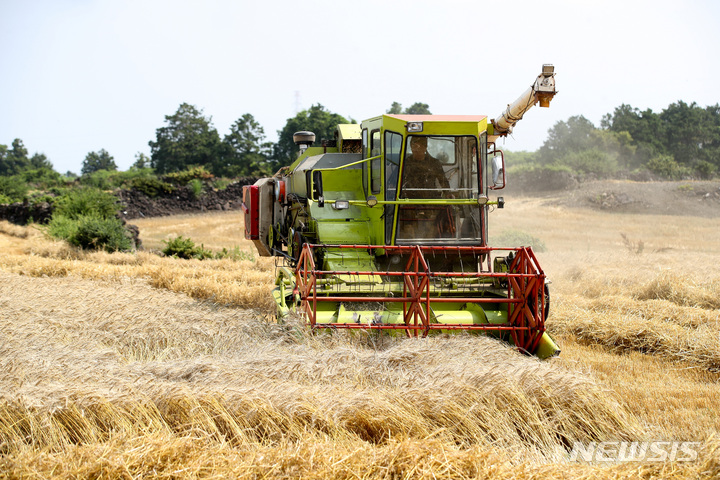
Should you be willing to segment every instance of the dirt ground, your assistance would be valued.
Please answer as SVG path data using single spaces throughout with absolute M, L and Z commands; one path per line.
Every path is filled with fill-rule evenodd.
M 545 194 L 535 195 L 547 199 L 546 205 L 550 205 L 597 210 L 620 213 L 668 215 L 679 215 L 712 218 L 720 216 L 720 181 L 644 182 L 636 182 L 624 180 L 605 180 L 579 184 L 577 188 L 570 190 L 549 192 Z M 506 201 L 528 196 L 522 192 L 513 191 L 504 196 Z

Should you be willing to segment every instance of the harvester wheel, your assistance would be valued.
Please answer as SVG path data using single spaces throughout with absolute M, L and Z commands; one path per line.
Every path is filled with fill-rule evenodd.
M 299 231 L 295 230 L 293 234 L 292 249 L 292 257 L 294 258 L 296 265 L 298 261 L 299 261 L 303 246 L 305 242 L 305 238 Z

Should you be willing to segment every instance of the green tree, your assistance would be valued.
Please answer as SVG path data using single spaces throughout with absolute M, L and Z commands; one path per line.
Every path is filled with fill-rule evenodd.
M 670 178 L 677 178 L 688 175 L 691 170 L 698 176 L 705 178 L 711 177 L 720 165 L 720 104 L 703 108 L 694 103 L 689 104 L 679 101 L 670 105 L 659 114 L 655 114 L 649 109 L 642 112 L 628 105 L 617 107 L 612 115 L 608 114 L 603 118 L 602 127 L 614 133 L 627 132 L 631 138 L 630 144 L 636 148 L 635 165 L 642 165 L 654 173 Z
M 35 169 L 50 170 L 54 171 L 54 168 L 51 162 L 47 158 L 45 154 L 39 153 L 35 153 L 29 160 L 28 164 L 28 168 Z
M 574 116 L 565 121 L 558 121 L 548 132 L 548 136 L 542 147 L 538 151 L 540 162 L 544 164 L 551 164 L 556 162 L 561 158 L 569 154 L 592 148 L 593 144 L 592 139 L 592 134 L 595 130 L 594 124 L 582 116 Z
M 386 113 L 389 114 L 401 114 L 402 112 L 402 106 L 401 104 L 397 102 L 393 102 L 390 108 Z
M 338 124 L 346 124 L 350 122 L 340 115 L 329 111 L 320 104 L 315 104 L 310 109 L 299 112 L 295 117 L 288 119 L 284 128 L 278 132 L 279 139 L 275 145 L 273 154 L 274 162 L 273 168 L 291 164 L 297 156 L 297 148 L 293 141 L 293 133 L 300 131 L 312 131 L 316 136 L 316 142 L 326 139 L 334 139 Z
M 623 104 L 614 110 L 613 114 L 606 114 L 601 121 L 601 127 L 605 129 L 616 133 L 627 132 L 630 136 L 634 145 L 638 145 L 642 144 L 646 145 L 645 149 L 660 154 L 666 153 L 666 149 L 664 141 L 664 129 L 659 115 L 654 113 L 650 108 L 642 112 L 634 108 L 629 105 Z
M 211 123 L 211 118 L 207 118 L 202 115 L 202 111 L 191 105 L 183 102 L 174 115 L 165 116 L 166 126 L 156 129 L 156 140 L 148 142 L 151 148 L 151 165 L 159 174 L 184 170 L 192 165 L 205 166 L 212 166 L 223 153 L 222 143 L 218 133 Z
M 409 114 L 421 114 L 430 115 L 431 113 L 429 109 L 429 105 L 424 103 L 417 102 L 412 105 L 406 109 L 404 113 Z
M 82 175 L 87 175 L 100 170 L 117 171 L 117 166 L 113 157 L 104 149 L 102 149 L 97 152 L 89 152 L 83 161 L 82 167 L 81 171 Z
M 151 159 L 143 153 L 139 152 L 135 156 L 135 161 L 132 166 L 132 168 L 139 169 L 149 168 L 151 164 Z
M 42 170 L 55 173 L 52 163 L 47 158 L 43 153 L 35 153 L 29 158 L 28 151 L 21 139 L 15 139 L 10 150 L 6 145 L 0 145 L 0 175 L 16 175 L 28 170 Z
M 637 146 L 633 144 L 632 138 L 626 130 L 618 132 L 596 128 L 591 122 L 582 116 L 574 116 L 565 121 L 557 122 L 548 132 L 548 137 L 543 145 L 537 152 L 537 157 L 540 163 L 547 166 L 560 167 L 568 167 L 574 172 L 582 174 L 595 174 L 605 176 L 609 176 L 616 172 L 620 166 L 627 171 L 637 166 L 638 150 Z M 607 126 L 612 117 L 606 116 L 603 120 L 603 124 Z
M 717 119 L 712 117 L 719 107 L 702 108 L 695 103 L 687 104 L 681 101 L 670 105 L 660 113 L 660 117 L 665 135 L 667 153 L 672 155 L 675 161 L 679 164 L 694 168 L 704 160 L 720 167 L 720 129 L 717 124 Z
M 0 147 L 0 175 L 14 175 L 29 167 L 28 151 L 25 147 L 21 139 L 17 138 L 13 140 L 11 149 L 9 149 L 4 145 Z
M 403 110 L 401 104 L 397 102 L 393 102 L 390 108 L 386 113 L 391 114 L 423 114 L 430 115 L 429 105 L 424 103 L 417 102 L 407 108 Z
M 272 144 L 265 141 L 265 135 L 263 127 L 257 122 L 251 114 L 246 113 L 231 126 L 230 133 L 224 137 L 223 143 L 226 148 L 220 165 L 214 166 L 214 174 L 218 176 L 227 176 L 231 177 L 259 175 L 272 173 L 270 158 Z
M 10 174 L 10 166 L 7 158 L 8 154 L 8 149 L 7 145 L 0 144 L 0 176 L 5 176 Z

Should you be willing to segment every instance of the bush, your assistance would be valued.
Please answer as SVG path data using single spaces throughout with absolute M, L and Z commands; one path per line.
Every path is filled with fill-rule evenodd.
M 48 234 L 53 237 L 64 240 L 73 245 L 85 249 L 101 249 L 110 252 L 130 250 L 133 246 L 130 238 L 120 219 L 114 218 L 102 218 L 95 216 L 82 216 L 78 218 L 69 218 L 62 215 L 54 215 L 48 225 Z
M 18 175 L 9 177 L 0 176 L 0 196 L 3 197 L 3 203 L 10 203 L 23 201 L 26 198 L 29 188 L 26 182 Z
M 112 190 L 118 188 L 131 188 L 136 180 L 141 179 L 153 179 L 159 182 L 152 168 L 132 168 L 126 171 L 106 170 L 98 170 L 88 174 L 84 174 L 80 179 L 81 184 L 103 190 Z
M 254 261 L 254 256 L 250 253 L 243 251 L 237 246 L 232 249 L 223 248 L 220 252 L 213 252 L 202 245 L 198 247 L 191 239 L 180 236 L 163 242 L 165 246 L 162 250 L 163 255 L 186 259 L 197 259 L 201 260 L 210 259 L 230 259 L 236 261 L 247 260 Z
M 695 170 L 701 179 L 710 179 L 714 177 L 717 171 L 716 167 L 712 163 L 705 161 L 700 161 L 695 165 Z
M 132 242 L 127 233 L 120 219 L 114 218 L 101 218 L 90 216 L 79 218 L 77 229 L 74 235 L 68 241 L 74 245 L 86 249 L 103 249 L 109 252 L 129 250 L 132 248 Z
M 165 176 L 167 180 L 178 185 L 184 186 L 194 179 L 200 180 L 200 181 L 213 179 L 215 177 L 202 166 L 187 168 L 189 169 L 183 171 L 170 173 Z
M 133 247 L 132 241 L 120 219 L 116 217 L 118 206 L 115 197 L 111 194 L 92 188 L 67 189 L 55 202 L 55 209 L 47 228 L 48 234 L 53 237 L 64 240 L 72 245 L 85 249 L 102 249 L 109 252 L 129 250 Z
M 37 169 L 25 170 L 20 174 L 24 181 L 35 185 L 38 187 L 46 190 L 53 187 L 63 186 L 67 183 L 58 172 L 48 168 L 41 168 Z
M 197 247 L 193 241 L 189 238 L 184 238 L 181 236 L 162 242 L 166 245 L 161 252 L 167 256 L 171 256 L 176 258 L 189 259 L 193 258 L 202 260 L 206 259 L 213 258 L 213 252 L 204 248 L 203 246 Z
M 228 186 L 236 181 L 235 179 L 223 178 L 219 178 L 214 181 L 212 187 L 220 191 L 226 190 Z
M 117 187 L 113 178 L 117 173 L 117 171 L 105 170 L 98 170 L 91 173 L 82 175 L 79 181 L 83 185 L 101 190 L 111 190 Z
M 650 159 L 646 165 L 647 169 L 652 172 L 667 179 L 676 180 L 688 175 L 688 169 L 677 163 L 671 155 L 660 155 Z
M 62 215 L 58 215 L 54 213 L 47 225 L 47 231 L 48 235 L 54 238 L 67 241 L 75 236 L 78 228 L 78 223 L 76 219 L 71 219 Z
M 215 258 L 220 259 L 230 259 L 234 261 L 255 261 L 254 254 L 241 250 L 239 246 L 236 246 L 231 249 L 224 248 L 219 252 L 215 252 Z
M 198 179 L 193 179 L 187 184 L 190 188 L 194 198 L 199 198 L 201 195 L 203 190 L 203 186 L 202 182 Z
M 44 203 L 48 203 L 54 205 L 56 198 L 55 196 L 45 193 L 38 192 L 32 195 L 29 199 L 29 204 L 36 205 Z
M 175 189 L 175 187 L 168 183 L 160 180 L 156 177 L 137 177 L 132 179 L 130 184 L 132 188 L 141 192 L 150 197 L 156 197 L 161 194 L 167 194 L 172 193 Z
M 84 216 L 91 216 L 105 219 L 114 218 L 119 210 L 116 197 L 114 195 L 92 188 L 77 188 L 65 190 L 55 202 L 55 214 L 67 217 L 76 220 Z

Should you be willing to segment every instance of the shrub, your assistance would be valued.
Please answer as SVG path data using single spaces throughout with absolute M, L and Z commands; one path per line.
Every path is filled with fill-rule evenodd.
M 104 190 L 112 190 L 118 188 L 128 188 L 132 187 L 134 181 L 141 178 L 146 179 L 157 179 L 153 172 L 153 169 L 147 168 L 132 168 L 126 171 L 106 170 L 98 170 L 91 173 L 85 174 L 80 178 L 80 183 L 84 185 Z
M 65 185 L 66 182 L 59 173 L 49 168 L 41 168 L 37 169 L 24 170 L 20 175 L 25 182 L 34 184 L 38 187 L 44 189 Z
M 36 193 L 29 199 L 30 203 L 34 205 L 45 203 L 54 204 L 56 200 L 55 196 L 45 193 Z
M 3 203 L 10 203 L 22 201 L 26 198 L 29 188 L 26 182 L 18 175 L 9 177 L 0 176 L 0 196 L 4 197 Z
M 129 250 L 132 248 L 132 242 L 127 233 L 120 219 L 114 218 L 102 218 L 91 216 L 87 216 L 79 218 L 76 233 L 67 241 L 74 245 L 86 249 L 102 249 L 109 252 Z
M 220 191 L 226 190 L 229 185 L 235 182 L 235 180 L 234 179 L 222 178 L 217 178 L 213 183 L 213 188 L 214 188 Z
M 115 188 L 115 183 L 112 178 L 118 172 L 109 170 L 98 170 L 91 173 L 82 175 L 79 180 L 81 184 L 87 186 L 102 190 L 111 190 Z
M 50 237 L 68 241 L 77 233 L 78 223 L 76 219 L 71 219 L 65 216 L 54 213 L 47 225 L 47 232 Z
M 229 250 L 225 247 L 219 252 L 213 252 L 202 245 L 198 247 L 191 238 L 178 237 L 164 241 L 165 246 L 162 250 L 163 255 L 186 259 L 197 259 L 201 260 L 210 259 L 230 259 L 236 261 L 245 260 L 254 261 L 254 256 L 250 253 L 243 251 L 237 246 Z
M 154 170 L 150 168 L 130 168 L 129 170 L 116 172 L 114 176 L 111 177 L 113 185 L 118 188 L 131 188 L 135 182 L 141 179 L 155 180 L 159 181 L 158 177 L 154 174 Z
M 246 251 L 241 250 L 239 246 L 236 246 L 231 249 L 224 248 L 219 252 L 215 252 L 215 258 L 220 259 L 230 259 L 236 261 L 255 261 L 255 258 L 253 254 Z
M 193 179 L 187 184 L 190 188 L 194 198 L 199 198 L 201 195 L 203 190 L 203 186 L 202 182 L 198 179 Z
M 183 171 L 170 173 L 165 176 L 167 180 L 179 185 L 187 185 L 192 179 L 203 180 L 210 180 L 214 178 L 214 176 L 202 166 L 198 166 L 189 168 Z
M 160 180 L 156 177 L 137 177 L 132 179 L 130 184 L 132 188 L 142 192 L 149 197 L 156 197 L 161 194 L 167 194 L 172 193 L 175 189 L 175 187 L 168 183 Z
M 646 168 L 650 171 L 660 176 L 670 179 L 679 179 L 685 176 L 689 173 L 687 168 L 682 166 L 676 162 L 672 156 L 666 155 L 660 155 L 650 159 L 646 164 Z
M 703 160 L 698 162 L 695 167 L 695 170 L 700 178 L 705 179 L 710 179 L 714 177 L 718 169 L 711 163 Z
M 132 248 L 132 242 L 120 220 L 116 218 L 102 218 L 95 216 L 83 216 L 74 219 L 59 215 L 54 215 L 48 225 L 48 234 L 53 237 L 64 240 L 73 245 L 85 249 L 101 249 L 110 252 L 129 250 Z
M 120 208 L 114 195 L 92 188 L 77 188 L 65 190 L 55 202 L 55 213 L 72 219 L 78 219 L 84 216 L 92 216 L 105 219 L 110 218 L 114 218 Z
M 171 256 L 176 258 L 189 259 L 193 258 L 202 260 L 214 257 L 212 251 L 203 248 L 203 246 L 197 247 L 191 239 L 178 236 L 178 237 L 162 242 L 166 245 L 161 252 L 167 256 Z
M 72 245 L 85 249 L 102 249 L 110 252 L 128 250 L 133 247 L 132 241 L 121 221 L 116 215 L 118 208 L 115 197 L 108 193 L 92 188 L 67 189 L 55 202 L 55 209 L 47 228 L 48 234 L 53 237 L 64 240 Z

